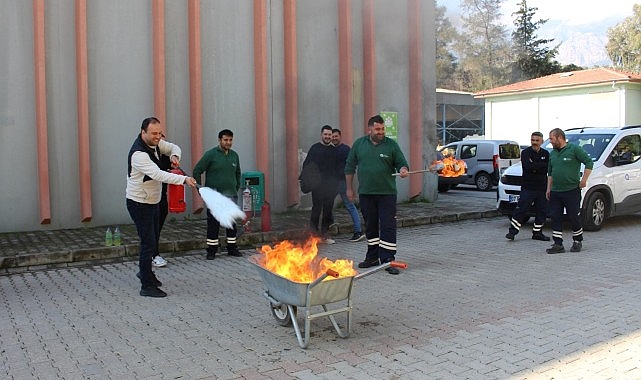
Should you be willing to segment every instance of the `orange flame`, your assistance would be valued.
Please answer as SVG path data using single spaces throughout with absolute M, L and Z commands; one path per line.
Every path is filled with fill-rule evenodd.
M 446 157 L 442 160 L 437 160 L 433 161 L 431 167 L 433 167 L 438 171 L 438 175 L 445 177 L 457 177 L 466 173 L 466 166 L 465 161 L 456 159 L 450 156 L 451 157 Z
M 270 271 L 293 281 L 301 283 L 310 283 L 330 269 L 339 273 L 339 277 L 347 277 L 356 275 L 358 273 L 353 268 L 353 261 L 340 259 L 335 261 L 324 258 L 317 257 L 318 250 L 317 245 L 320 239 L 315 237 L 312 237 L 302 244 L 298 244 L 285 240 L 275 245 L 273 248 L 268 245 L 262 246 L 258 251 L 264 255 L 260 258 L 259 263 L 262 267 Z

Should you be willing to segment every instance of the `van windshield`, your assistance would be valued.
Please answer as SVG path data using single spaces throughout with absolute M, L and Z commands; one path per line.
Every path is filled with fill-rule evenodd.
M 597 161 L 601 156 L 608 145 L 614 136 L 614 134 L 593 134 L 583 133 L 579 134 L 574 133 L 570 134 L 566 134 L 566 139 L 568 143 L 570 143 L 581 146 L 586 151 L 593 161 Z M 548 139 L 542 145 L 545 149 L 551 152 L 553 148 Z

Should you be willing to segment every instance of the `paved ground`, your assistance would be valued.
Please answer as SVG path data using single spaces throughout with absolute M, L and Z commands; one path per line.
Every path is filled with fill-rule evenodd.
M 221 257 L 209 262 L 196 253 L 173 257 L 168 267 L 156 270 L 169 296 L 161 300 L 137 296 L 136 262 L 118 262 L 94 266 L 34 271 L 0 276 L 0 377 L 12 379 L 123 379 L 215 379 L 339 379 L 641 379 L 641 262 L 636 244 L 641 215 L 611 220 L 601 232 L 587 233 L 583 252 L 546 256 L 547 243 L 530 240 L 527 229 L 512 242 L 503 239 L 508 226 L 504 217 L 425 225 L 399 229 L 399 258 L 409 263 L 409 268 L 396 277 L 382 272 L 357 280 L 353 290 L 354 309 L 351 337 L 339 339 L 326 317 L 312 322 L 310 347 L 300 349 L 292 328 L 277 325 L 262 294 L 265 287 L 255 268 L 245 258 Z M 322 256 L 359 260 L 364 254 L 364 244 L 340 240 L 338 244 L 320 247 Z

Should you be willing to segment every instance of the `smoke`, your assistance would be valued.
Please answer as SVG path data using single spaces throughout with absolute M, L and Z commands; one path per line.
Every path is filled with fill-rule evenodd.
M 199 190 L 200 195 L 213 217 L 225 228 L 233 228 L 234 222 L 237 220 L 241 220 L 245 218 L 245 213 L 230 199 L 210 188 L 206 187 L 200 187 Z

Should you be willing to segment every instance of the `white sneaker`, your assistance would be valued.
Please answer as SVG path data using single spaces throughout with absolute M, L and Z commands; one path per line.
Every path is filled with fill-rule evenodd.
M 328 244 L 328 245 L 335 244 L 335 240 L 331 239 L 332 238 L 328 238 L 323 240 L 323 243 Z
M 160 256 L 156 256 L 152 261 L 152 265 L 155 267 L 163 267 L 167 265 L 167 261 L 163 258 Z

